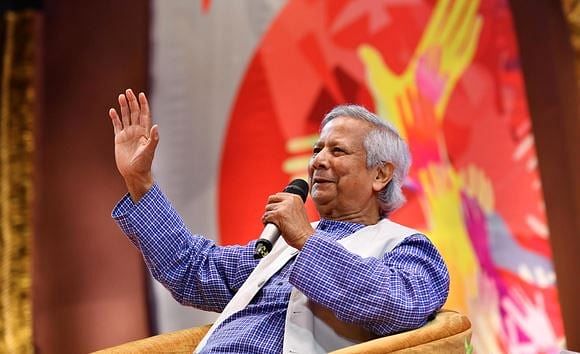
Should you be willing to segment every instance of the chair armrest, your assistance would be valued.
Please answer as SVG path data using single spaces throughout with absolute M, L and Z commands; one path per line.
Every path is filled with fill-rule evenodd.
M 467 317 L 454 311 L 441 310 L 434 319 L 421 328 L 389 336 L 379 338 L 331 352 L 331 354 L 355 354 L 364 353 L 369 354 L 392 353 L 465 353 L 465 343 L 469 343 L 471 338 L 471 323 Z M 133 353 L 183 353 L 191 354 L 197 345 L 208 331 L 211 325 L 207 325 L 159 335 L 123 344 L 118 346 L 104 349 L 93 354 Z
M 208 331 L 211 325 L 204 325 L 206 326 L 195 327 L 178 331 L 163 334 L 127 343 L 95 352 L 94 354 L 132 353 L 184 353 L 191 354 L 201 340 Z
M 470 343 L 471 335 L 471 324 L 469 320 L 466 316 L 453 311 L 446 310 L 442 310 L 436 314 L 435 318 L 422 327 L 417 329 L 397 334 L 379 338 L 331 352 L 331 354 L 351 354 L 364 353 L 368 354 L 393 353 L 465 353 L 465 342 Z

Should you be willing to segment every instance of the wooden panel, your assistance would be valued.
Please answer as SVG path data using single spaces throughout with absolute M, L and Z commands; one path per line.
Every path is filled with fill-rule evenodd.
M 561 1 L 543 0 L 534 1 L 524 0 L 510 0 L 520 47 L 522 64 L 526 85 L 546 205 L 555 267 L 568 349 L 580 351 L 580 303 L 578 299 L 580 292 L 580 282 L 578 281 L 580 245 L 580 130 L 579 94 L 577 90 L 574 68 L 574 57 L 570 42 L 569 28 L 563 19 Z
M 123 88 L 146 89 L 148 66 L 148 2 L 135 0 L 78 2 L 70 0 L 49 0 L 44 7 L 43 110 L 39 124 L 37 196 L 37 219 L 35 236 L 34 299 L 35 344 L 38 351 L 44 353 L 83 353 L 150 335 L 146 302 L 146 280 L 140 255 L 121 233 L 110 217 L 112 206 L 126 192 L 123 183 L 116 170 L 113 151 L 113 134 L 107 111 Z

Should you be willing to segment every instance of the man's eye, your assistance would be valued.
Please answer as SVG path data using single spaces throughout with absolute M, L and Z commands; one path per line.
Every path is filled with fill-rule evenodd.
M 337 154 L 341 154 L 345 152 L 342 148 L 336 147 L 332 149 L 333 153 Z
M 318 154 L 322 149 L 319 147 L 314 147 L 313 150 L 313 154 Z

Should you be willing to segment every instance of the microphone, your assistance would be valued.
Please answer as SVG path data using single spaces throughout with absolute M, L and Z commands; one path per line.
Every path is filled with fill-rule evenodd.
M 276 225 L 272 223 L 267 223 L 264 228 L 255 246 L 254 259 L 259 259 L 264 257 L 269 254 L 272 249 L 274 243 L 276 242 L 280 235 L 280 231 Z M 308 194 L 308 183 L 302 179 L 294 179 L 283 191 L 283 192 L 295 194 L 301 197 L 304 203 Z

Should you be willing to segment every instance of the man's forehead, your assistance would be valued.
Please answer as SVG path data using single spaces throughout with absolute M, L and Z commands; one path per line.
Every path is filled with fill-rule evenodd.
M 345 116 L 341 116 L 330 121 L 322 128 L 318 142 L 324 141 L 326 139 L 330 138 L 334 139 L 363 140 L 371 128 L 371 124 L 363 120 Z

